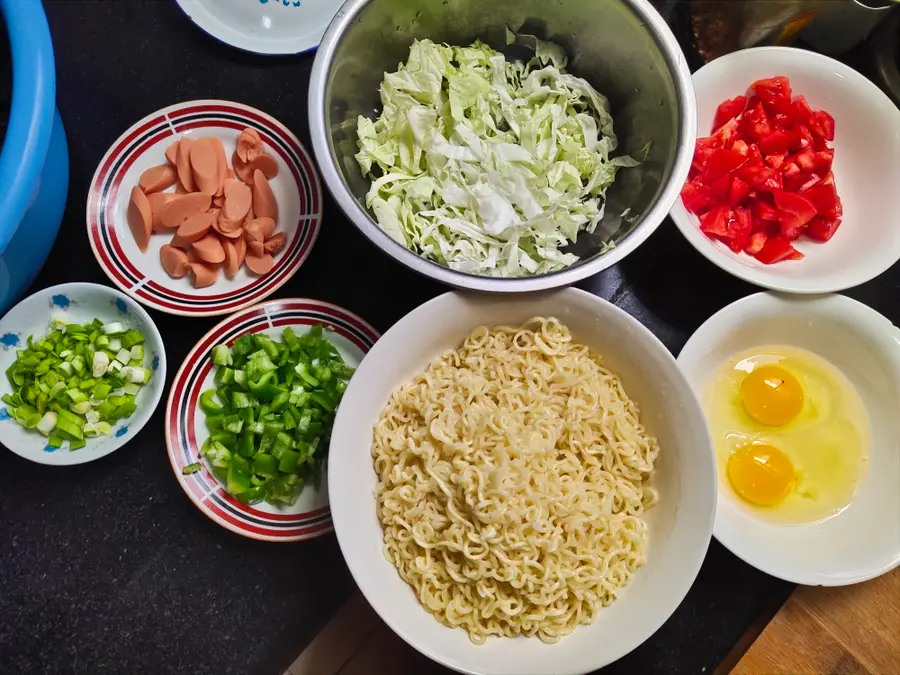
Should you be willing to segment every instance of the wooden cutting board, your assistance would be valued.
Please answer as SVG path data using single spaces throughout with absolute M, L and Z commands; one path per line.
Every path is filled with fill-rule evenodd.
M 732 671 L 730 675 L 900 675 L 900 568 L 881 577 L 858 585 L 839 587 L 799 587 L 771 621 Z

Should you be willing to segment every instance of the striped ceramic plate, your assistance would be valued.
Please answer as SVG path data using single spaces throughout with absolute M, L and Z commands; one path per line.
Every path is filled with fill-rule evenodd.
M 202 100 L 174 105 L 152 114 L 135 124 L 117 140 L 103 158 L 92 180 L 87 205 L 87 229 L 92 248 L 102 269 L 119 288 L 145 305 L 168 313 L 192 316 L 205 316 L 225 314 L 261 301 L 280 287 L 297 271 L 308 256 L 319 232 L 322 209 L 321 185 L 313 163 L 295 135 L 273 118 L 248 106 L 224 101 Z M 171 238 L 162 234 L 154 235 L 146 253 L 139 250 L 128 227 L 127 213 L 131 190 L 145 169 L 165 162 L 164 150 L 184 134 L 196 137 L 215 136 L 223 142 L 230 162 L 238 133 L 248 127 L 256 130 L 279 165 L 279 174 L 270 182 L 279 206 L 278 231 L 286 233 L 288 244 L 277 256 L 274 270 L 261 277 L 250 274 L 244 266 L 231 281 L 223 275 L 210 288 L 194 289 L 188 278 L 173 279 L 163 271 L 159 258 L 159 248 Z
M 168 455 L 176 478 L 192 501 L 212 520 L 241 535 L 266 541 L 294 541 L 316 537 L 332 530 L 327 494 L 327 480 L 324 475 L 319 490 L 307 485 L 293 506 L 278 507 L 263 503 L 251 506 L 243 504 L 226 494 L 221 484 L 205 465 L 196 473 L 186 476 L 181 472 L 186 465 L 199 461 L 199 449 L 208 436 L 203 413 L 198 408 L 199 394 L 214 386 L 211 349 L 218 344 L 231 344 L 241 335 L 260 332 L 279 337 L 285 326 L 291 326 L 295 332 L 305 332 L 313 324 L 319 323 L 334 330 L 328 336 L 349 365 L 356 367 L 379 336 L 369 324 L 350 312 L 328 303 L 305 299 L 288 299 L 271 301 L 247 308 L 224 320 L 203 337 L 188 355 L 174 379 L 167 406 L 165 420 Z

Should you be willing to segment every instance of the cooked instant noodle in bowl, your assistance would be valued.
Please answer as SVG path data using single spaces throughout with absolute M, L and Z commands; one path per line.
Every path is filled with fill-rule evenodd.
M 640 422 L 638 405 L 627 395 L 617 375 L 604 368 L 602 356 L 573 340 L 567 327 L 556 319 L 536 317 L 519 326 L 478 327 L 457 350 L 446 351 L 410 382 L 394 391 L 375 425 L 372 452 L 378 477 L 377 510 L 383 533 L 383 552 L 428 611 L 444 625 L 464 628 L 473 642 L 480 644 L 489 636 L 534 636 L 551 643 L 596 619 L 601 607 L 611 604 L 647 558 L 648 536 L 644 514 L 658 499 L 649 482 L 660 447 Z

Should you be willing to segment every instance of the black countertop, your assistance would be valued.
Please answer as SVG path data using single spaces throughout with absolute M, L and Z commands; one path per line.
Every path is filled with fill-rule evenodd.
M 212 523 L 193 506 L 173 478 L 165 451 L 161 405 L 153 419 L 126 448 L 94 463 L 70 468 L 40 466 L 0 451 L 0 673 L 280 675 L 355 589 L 333 536 L 298 544 L 270 544 L 244 539 Z M 167 104 L 198 98 L 223 98 L 251 104 L 281 119 L 310 148 L 306 100 L 312 55 L 273 59 L 254 56 L 221 46 L 192 25 L 170 0 L 46 0 L 57 53 L 59 106 L 68 134 L 72 168 L 69 198 L 60 236 L 34 289 L 73 280 L 107 283 L 90 250 L 84 222 L 86 191 L 99 159 L 119 134 L 136 120 Z M 672 618 L 641 647 L 604 673 L 696 673 L 713 670 L 762 610 L 786 597 L 792 586 L 752 569 L 713 541 L 697 582 Z M 580 284 L 639 318 L 675 353 L 710 314 L 754 289 L 720 272 L 693 250 L 669 221 L 622 264 Z M 348 307 L 383 331 L 418 304 L 446 290 L 388 260 L 360 236 L 327 197 L 323 231 L 310 259 L 278 295 L 314 297 Z M 165 341 L 172 375 L 192 345 L 216 320 L 188 319 L 153 313 Z M 900 323 L 896 302 L 900 273 L 897 269 L 850 293 Z M 673 1 L 658 4 L 668 14 Z

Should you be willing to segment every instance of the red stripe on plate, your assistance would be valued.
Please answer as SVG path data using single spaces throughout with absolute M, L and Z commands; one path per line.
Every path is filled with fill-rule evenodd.
M 298 537 L 328 530 L 333 528 L 332 521 L 327 521 L 305 528 L 301 527 L 286 529 L 265 528 L 236 518 L 231 514 L 223 510 L 215 503 L 208 500 L 202 504 L 220 519 L 230 524 L 242 532 L 247 532 L 266 537 L 278 539 L 285 539 Z

